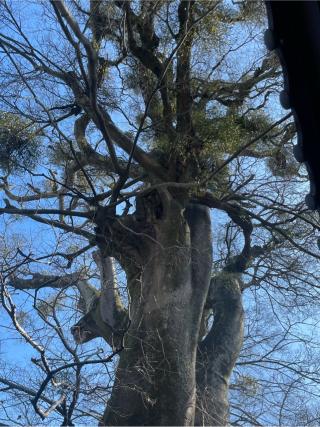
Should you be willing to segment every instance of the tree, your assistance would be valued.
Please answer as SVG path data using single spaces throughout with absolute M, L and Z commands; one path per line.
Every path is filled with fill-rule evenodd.
M 243 345 L 244 327 L 243 292 L 252 306 L 255 300 L 271 309 L 274 298 L 293 301 L 295 310 L 318 299 L 317 276 L 312 263 L 320 258 L 313 231 L 319 230 L 319 221 L 301 203 L 308 178 L 291 157 L 295 130 L 290 113 L 279 119 L 270 108 L 279 88 L 280 69 L 276 58 L 255 45 L 261 34 L 264 13 L 263 4 L 253 2 L 234 3 L 219 1 L 92 1 L 88 2 L 51 0 L 50 4 L 30 3 L 26 14 L 25 3 L 1 3 L 1 18 L 6 31 L 0 34 L 3 68 L 1 79 L 1 144 L 10 147 L 2 179 L 5 206 L 0 210 L 1 214 L 24 217 L 53 229 L 45 238 L 50 251 L 33 244 L 5 242 L 1 299 L 4 308 L 16 329 L 40 356 L 32 361 L 42 375 L 30 388 L 8 380 L 7 375 L 0 380 L 10 392 L 32 395 L 34 411 L 44 420 L 55 410 L 68 426 L 81 416 L 98 418 L 102 400 L 93 400 L 95 407 L 78 409 L 81 392 L 89 396 L 96 379 L 91 376 L 119 357 L 104 386 L 106 406 L 101 425 L 222 425 L 228 423 L 228 398 L 230 378 Z M 288 344 L 292 344 L 296 330 L 283 313 L 282 330 L 274 328 L 267 340 L 270 350 L 258 359 L 250 351 L 251 342 L 263 346 L 263 334 L 247 332 L 244 356 L 250 364 L 264 366 Z M 18 312 L 10 290 L 33 292 L 33 307 L 45 329 L 49 326 L 65 350 L 57 356 L 46 335 L 24 328 L 25 312 Z M 252 371 L 244 369 L 233 384 L 241 405 L 253 399 L 259 386 Z M 112 350 L 110 355 L 101 358 L 95 350 L 88 359 L 84 344 L 100 336 Z M 254 422 L 260 410 L 234 406 L 237 422 Z M 72 344 L 67 325 L 73 321 L 76 309 L 84 314 L 70 330 L 77 345 Z M 81 384 L 86 366 L 95 366 L 87 375 L 88 383 L 84 393 Z M 289 395 L 296 378 L 283 385 L 283 395 Z M 127 295 L 117 283 L 117 278 L 126 283 Z M 288 363 L 282 371 L 298 368 Z M 38 299 L 44 288 L 52 289 Z M 40 156 L 32 147 L 36 141 Z M 46 411 L 38 403 L 49 405 Z M 281 420 L 284 410 L 279 403 Z

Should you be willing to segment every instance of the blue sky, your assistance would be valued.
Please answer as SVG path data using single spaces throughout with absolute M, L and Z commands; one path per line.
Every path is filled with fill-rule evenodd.
M 33 254 L 46 253 L 50 252 L 55 245 L 57 235 L 55 231 L 49 227 L 35 222 L 29 219 L 21 218 L 14 222 L 6 216 L 0 217 L 0 232 L 6 235 L 8 242 L 13 246 L 15 245 L 14 236 L 25 238 L 27 242 L 26 246 Z M 0 312 L 0 328 L 2 332 L 2 339 L 0 342 L 0 355 L 4 361 L 8 360 L 20 366 L 24 366 L 28 369 L 33 366 L 30 362 L 30 358 L 34 356 L 35 352 L 22 342 L 20 338 L 17 339 L 17 334 L 12 332 L 8 329 L 9 323 L 8 318 L 2 309 Z M 30 8 L 30 3 L 21 1 L 16 3 L 23 11 L 24 16 L 21 22 L 28 21 L 28 30 L 31 35 L 32 39 L 41 39 L 46 37 L 46 32 L 51 32 L 50 26 L 44 31 L 39 32 L 40 21 L 36 13 L 39 9 L 41 3 L 34 2 Z M 26 311 L 32 315 L 32 298 L 23 293 L 15 295 L 15 299 L 17 306 L 22 305 Z M 252 42 L 241 55 L 242 66 L 253 57 L 255 53 L 258 45 L 260 49 L 261 37 L 258 42 Z M 270 104 L 268 112 L 275 118 L 282 116 L 283 112 L 278 101 L 274 96 Z M 226 216 L 214 210 L 213 215 L 213 225 L 215 230 L 222 227 L 226 221 Z M 114 113 L 113 117 L 117 124 L 125 130 L 130 128 L 119 113 Z M 245 301 L 248 309 L 253 306 L 254 294 L 249 294 Z M 95 341 L 90 345 L 83 347 L 85 351 L 95 347 L 101 345 L 101 342 Z M 63 245 L 67 245 L 71 243 L 71 239 L 67 234 L 63 241 Z M 38 268 L 50 271 L 50 265 L 40 264 Z M 239 61 L 238 52 L 230 63 L 235 67 L 235 60 Z M 17 185 L 21 185 L 21 179 L 17 178 L 12 182 Z M 239 38 L 243 37 L 240 33 L 236 35 L 236 29 L 234 36 Z M 44 290 L 42 295 L 44 296 L 50 291 Z M 263 174 L 261 169 L 256 173 Z

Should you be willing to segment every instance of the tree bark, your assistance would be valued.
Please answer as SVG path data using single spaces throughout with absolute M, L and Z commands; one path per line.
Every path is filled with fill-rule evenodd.
M 148 217 L 154 234 L 144 240 L 141 273 L 130 293 L 131 303 L 130 310 L 131 324 L 125 339 L 125 348 L 121 354 L 112 395 L 109 401 L 102 421 L 102 425 L 194 425 L 196 399 L 196 356 L 201 318 L 209 287 L 212 261 L 212 251 L 210 219 L 208 209 L 202 206 L 190 205 L 185 209 L 176 200 L 172 199 L 166 202 L 153 218 Z
M 210 331 L 204 339 L 199 344 L 197 358 L 197 405 L 195 425 L 199 426 L 210 425 L 226 425 L 229 417 L 229 406 L 228 402 L 229 380 L 243 343 L 243 322 L 244 318 L 240 285 L 239 274 L 226 272 L 224 271 L 211 280 L 211 284 L 206 305 L 213 310 L 214 320 Z

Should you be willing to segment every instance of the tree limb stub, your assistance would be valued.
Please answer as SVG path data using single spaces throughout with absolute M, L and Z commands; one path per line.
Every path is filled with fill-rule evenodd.
M 95 288 L 91 290 L 88 286 L 80 286 L 79 289 L 86 305 L 86 314 L 70 329 L 77 343 L 85 343 L 97 337 L 103 337 L 112 348 L 117 348 L 121 345 L 128 321 L 127 317 L 127 313 L 122 303 L 118 292 L 114 262 L 112 258 L 104 256 L 100 249 L 93 253 L 93 257 L 99 269 L 101 289 L 99 293 Z

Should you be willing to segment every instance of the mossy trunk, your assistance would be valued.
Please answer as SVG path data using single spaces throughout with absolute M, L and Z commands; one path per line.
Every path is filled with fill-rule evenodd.
M 152 231 L 142 239 L 143 243 L 140 247 L 140 269 L 134 284 L 130 289 L 130 327 L 125 337 L 125 347 L 120 356 L 114 386 L 101 425 L 194 425 L 197 402 L 196 366 L 199 341 L 199 333 L 209 290 L 212 264 L 212 253 L 211 230 L 209 211 L 203 206 L 189 205 L 186 209 L 172 199 L 155 215 L 148 218 Z

